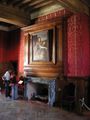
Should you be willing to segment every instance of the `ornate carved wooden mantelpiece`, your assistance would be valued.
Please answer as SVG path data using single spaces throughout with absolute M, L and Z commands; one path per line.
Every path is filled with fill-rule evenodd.
M 63 20 L 59 19 L 60 20 L 52 20 L 47 22 L 35 24 L 35 25 L 30 26 L 23 28 L 25 37 L 24 41 L 25 45 L 24 43 L 25 48 L 24 53 L 24 71 L 26 76 L 46 77 L 56 77 L 60 75 L 62 71 L 62 34 L 64 26 L 63 25 Z M 38 47 L 36 46 L 37 42 L 39 44 Z M 41 38 L 41 40 L 38 40 L 38 38 Z M 40 52 L 39 50 L 40 47 Z

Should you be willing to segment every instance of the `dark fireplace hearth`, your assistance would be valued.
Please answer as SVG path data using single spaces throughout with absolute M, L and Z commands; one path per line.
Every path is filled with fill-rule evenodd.
M 56 79 L 55 78 L 51 79 L 44 78 L 32 77 L 27 77 L 25 81 L 25 95 L 24 93 L 25 98 L 27 98 L 29 100 L 37 100 L 42 102 L 47 103 L 51 106 L 53 106 L 55 102 L 56 96 Z
M 31 83 L 35 85 L 36 93 L 36 95 L 33 95 L 31 99 L 34 100 L 38 100 L 42 102 L 48 103 L 48 85 L 47 84 L 37 83 Z

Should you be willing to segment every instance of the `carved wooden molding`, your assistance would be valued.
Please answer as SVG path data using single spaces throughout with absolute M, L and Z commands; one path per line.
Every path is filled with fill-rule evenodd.
M 59 19 L 58 21 L 54 21 L 50 22 L 51 21 L 36 24 L 34 25 L 22 28 L 22 29 L 24 32 L 25 38 L 24 42 L 25 47 L 24 54 L 24 71 L 26 74 L 27 75 L 36 76 L 40 76 L 47 77 L 45 76 L 52 77 L 52 76 L 54 77 L 58 76 L 61 72 L 62 64 L 62 29 L 63 29 L 62 25 L 62 20 Z M 39 47 L 35 47 L 36 43 L 38 43 L 39 37 L 41 37 L 41 38 L 41 40 L 39 42 L 40 48 L 44 48 L 42 49 L 39 49 L 36 51 L 40 50 L 39 54 L 38 55 L 35 51 L 35 49 Z M 46 44 L 42 45 L 43 41 Z M 43 50 L 48 52 L 44 52 L 42 53 Z M 42 58 L 41 56 L 44 54 L 44 55 Z M 47 40 L 48 38 L 48 42 L 46 42 Z M 41 36 L 46 36 L 44 37 Z M 45 55 L 45 59 L 44 57 Z

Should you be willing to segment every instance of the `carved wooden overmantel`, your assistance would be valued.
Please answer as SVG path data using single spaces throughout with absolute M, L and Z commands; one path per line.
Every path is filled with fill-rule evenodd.
M 25 43 L 24 56 L 24 71 L 26 76 L 30 76 L 47 77 L 55 77 L 55 78 L 59 76 L 62 72 L 62 38 L 63 26 L 63 20 L 59 20 L 61 19 L 58 20 L 50 21 L 42 23 L 39 23 L 31 26 L 25 27 L 23 28 L 25 39 L 24 38 Z M 35 52 L 36 47 L 35 49 L 36 42 L 39 42 L 40 52 L 38 47 L 36 51 Z M 40 36 L 42 40 L 37 40 Z M 42 52 L 45 48 L 46 52 L 47 53 Z M 37 51 L 39 51 L 38 54 L 37 56 Z

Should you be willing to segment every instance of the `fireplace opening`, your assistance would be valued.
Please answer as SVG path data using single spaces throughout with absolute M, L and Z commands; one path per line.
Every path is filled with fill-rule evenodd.
M 24 89 L 25 87 L 24 92 L 24 97 L 29 100 L 34 100 L 38 101 L 36 100 L 43 102 L 47 104 L 47 102 L 49 106 L 53 106 L 55 104 L 56 100 L 56 79 L 55 78 L 51 79 L 43 78 L 42 79 L 38 77 L 27 77 L 25 81 L 25 83 L 24 87 L 25 85 Z
M 47 84 L 37 83 L 33 83 L 31 82 L 27 84 L 27 96 L 29 100 L 31 100 L 43 102 L 48 103 L 48 85 Z
M 36 100 L 47 103 L 48 101 L 48 85 L 47 84 L 35 83 L 36 89 L 36 95 L 35 95 L 31 98 L 34 100 Z

